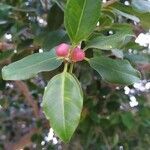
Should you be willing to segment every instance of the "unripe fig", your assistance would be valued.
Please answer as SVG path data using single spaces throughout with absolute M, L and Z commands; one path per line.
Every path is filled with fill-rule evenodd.
M 78 47 L 77 46 L 74 50 L 73 48 L 73 51 L 71 55 L 71 60 L 74 62 L 76 62 L 84 60 L 85 56 L 85 52 Z
M 59 45 L 58 45 L 55 50 L 56 51 L 56 55 L 59 57 L 66 57 L 68 55 L 69 51 L 70 45 L 66 44 L 67 43 L 63 43 Z

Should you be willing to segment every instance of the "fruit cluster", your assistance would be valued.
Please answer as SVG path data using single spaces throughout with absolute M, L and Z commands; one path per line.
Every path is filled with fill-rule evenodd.
M 71 60 L 73 62 L 78 62 L 84 60 L 85 56 L 85 52 L 81 49 L 78 47 L 75 48 L 71 50 L 71 49 L 70 45 L 66 44 L 67 43 L 63 43 L 59 45 L 58 45 L 55 50 L 56 50 L 56 55 L 59 57 L 67 59 L 69 58 L 69 60 Z

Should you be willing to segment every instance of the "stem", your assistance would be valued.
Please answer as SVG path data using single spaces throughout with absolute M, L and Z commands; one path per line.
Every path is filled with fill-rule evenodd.
M 68 67 L 68 63 L 65 63 L 64 67 L 64 71 L 62 72 L 67 72 Z
M 85 57 L 84 60 L 89 61 L 90 59 Z
M 70 73 L 74 72 L 73 71 L 74 64 L 72 63 L 70 66 L 69 74 Z
M 83 50 L 84 51 L 88 50 L 88 47 L 84 47 Z

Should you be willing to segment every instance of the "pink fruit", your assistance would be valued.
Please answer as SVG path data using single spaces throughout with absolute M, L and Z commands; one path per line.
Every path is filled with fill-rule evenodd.
M 71 57 L 72 61 L 76 62 L 84 60 L 85 56 L 85 52 L 78 47 L 76 47 L 73 51 L 71 55 Z
M 66 44 L 67 43 L 63 43 L 59 45 L 58 45 L 55 50 L 56 50 L 56 55 L 59 57 L 66 57 L 67 56 L 69 51 L 70 45 Z

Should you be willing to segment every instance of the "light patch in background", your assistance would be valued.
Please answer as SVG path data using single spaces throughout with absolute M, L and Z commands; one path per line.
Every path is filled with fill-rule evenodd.
M 5 39 L 9 41 L 12 41 L 12 34 L 6 33 L 4 36 Z
M 100 24 L 100 22 L 98 21 L 96 26 L 98 27 Z
M 48 134 L 45 138 L 45 141 L 49 142 L 50 141 L 53 139 L 54 133 L 53 129 L 51 127 Z
M 114 34 L 112 30 L 110 30 L 109 33 L 111 35 L 113 35 Z
M 150 82 L 148 82 L 147 84 L 146 82 L 145 89 L 150 90 Z
M 125 93 L 127 96 L 130 92 L 130 88 L 127 86 L 124 87 Z
M 130 102 L 129 103 L 131 107 L 139 106 L 138 105 L 138 101 L 137 101 L 135 96 L 133 96 L 137 93 L 143 92 L 141 93 L 145 92 L 145 93 L 149 92 L 150 88 L 150 82 L 146 80 L 142 80 L 138 83 L 133 84 L 133 88 L 130 88 L 127 86 L 124 87 L 124 93 L 129 96 Z
M 127 7 L 128 5 L 129 7 L 130 3 L 129 1 L 125 1 L 124 3 Z
M 6 88 L 10 88 L 13 89 L 14 87 L 14 85 L 10 83 L 6 83 L 5 87 L 6 85 Z
M 54 132 L 52 128 L 50 128 L 50 129 L 47 136 L 43 139 L 47 142 L 48 142 L 52 141 L 53 145 L 55 145 L 59 143 L 58 139 L 55 137 Z M 44 140 L 43 142 L 42 140 L 41 145 L 45 145 Z
M 37 20 L 40 26 L 43 27 L 47 26 L 47 21 L 46 21 L 41 17 L 37 16 Z
M 17 50 L 15 48 L 14 53 L 17 53 Z
M 42 141 L 41 144 L 43 146 L 47 143 L 44 141 Z
M 148 92 L 148 91 L 150 88 L 150 82 L 149 82 L 145 80 L 141 81 L 140 83 L 136 83 L 133 85 L 135 89 L 140 91 L 143 92 Z
M 130 98 L 130 102 L 129 103 L 131 107 L 139 106 L 138 105 L 138 103 L 135 97 L 136 96 L 131 96 Z
M 145 34 L 144 33 L 138 34 L 140 35 L 136 38 L 135 43 L 137 43 L 141 46 L 148 47 L 149 51 L 150 49 L 150 32 L 149 32 Z
M 39 49 L 39 53 L 43 53 L 43 49 Z
M 104 3 L 105 3 L 108 1 L 106 0 L 101 1 Z

